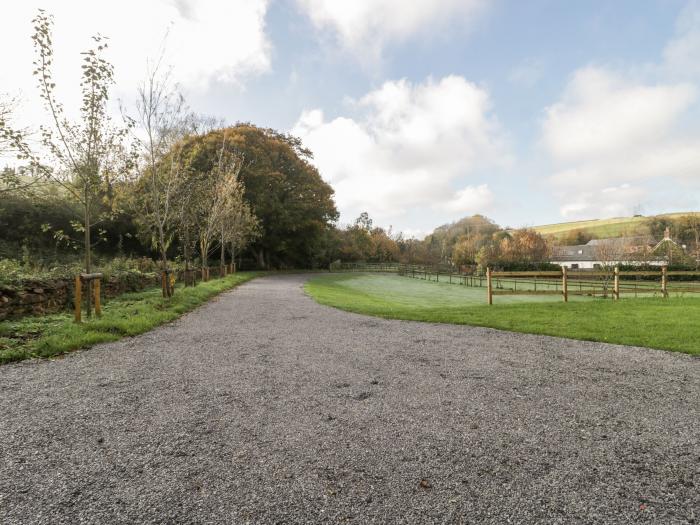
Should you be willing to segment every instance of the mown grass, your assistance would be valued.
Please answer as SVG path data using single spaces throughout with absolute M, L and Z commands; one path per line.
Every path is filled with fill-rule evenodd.
M 700 297 L 622 299 L 617 302 L 601 299 L 582 300 L 563 303 L 559 297 L 498 296 L 493 307 L 485 304 L 484 289 L 422 281 L 399 276 L 330 274 L 316 277 L 307 282 L 305 289 L 319 303 L 349 311 L 387 318 L 481 326 L 526 333 L 539 334 L 668 350 L 700 355 Z
M 257 276 L 258 272 L 242 272 L 201 283 L 194 287 L 178 287 L 174 296 L 169 299 L 164 299 L 159 288 L 153 288 L 138 292 L 125 294 L 110 300 L 103 307 L 102 318 L 93 318 L 80 324 L 73 323 L 72 315 L 66 313 L 37 317 L 28 317 L 15 321 L 0 321 L 0 364 L 36 357 L 50 357 L 74 350 L 139 334 L 172 320 L 202 304 L 217 294 L 230 289 Z

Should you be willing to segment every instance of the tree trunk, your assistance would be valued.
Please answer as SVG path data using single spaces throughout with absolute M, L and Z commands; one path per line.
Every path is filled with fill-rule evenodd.
M 208 250 L 209 244 L 205 239 L 200 239 L 200 253 L 202 261 L 203 276 L 206 276 L 205 279 L 208 280 Z
M 171 297 L 173 293 L 168 273 L 168 266 L 167 255 L 165 246 L 164 233 L 162 224 L 159 220 L 158 226 L 159 246 L 161 261 L 161 270 L 166 273 L 166 277 L 165 284 L 162 291 L 163 297 Z
M 222 272 L 225 267 L 225 250 L 224 231 L 222 227 L 221 233 L 221 237 L 220 241 L 221 245 L 220 254 L 220 266 L 222 270 Z
M 260 269 L 265 269 L 266 267 L 265 265 L 264 252 L 263 248 L 261 248 L 256 252 L 255 252 L 257 260 L 258 265 Z
M 85 269 L 87 274 L 91 273 L 91 247 L 90 210 L 87 186 L 85 189 L 85 201 L 84 216 L 85 220 L 84 231 L 85 255 Z M 92 280 L 87 280 L 87 288 L 85 296 L 86 297 L 87 317 L 91 318 L 91 310 Z

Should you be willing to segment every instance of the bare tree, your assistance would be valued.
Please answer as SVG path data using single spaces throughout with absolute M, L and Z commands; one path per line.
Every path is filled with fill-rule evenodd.
M 141 222 L 149 232 L 160 257 L 162 272 L 169 274 L 167 251 L 173 238 L 175 222 L 173 201 L 181 169 L 180 152 L 177 143 L 185 134 L 186 117 L 183 97 L 171 86 L 169 71 L 162 72 L 160 59 L 148 71 L 146 78 L 137 89 L 136 118 L 125 117 L 134 131 L 133 136 L 141 154 L 143 165 L 139 172 L 142 178 L 144 193 L 136 200 L 142 213 Z M 163 296 L 170 297 L 173 292 L 168 279 L 164 279 Z

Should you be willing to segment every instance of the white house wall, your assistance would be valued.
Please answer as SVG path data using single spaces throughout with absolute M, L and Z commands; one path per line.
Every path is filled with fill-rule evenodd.
M 609 261 L 605 262 L 599 261 L 551 261 L 551 263 L 570 269 L 576 264 L 578 269 L 591 269 L 621 265 L 626 265 L 639 266 L 643 265 L 656 266 L 660 267 L 666 265 L 665 261 L 660 261 L 649 261 L 645 262 L 639 261 Z

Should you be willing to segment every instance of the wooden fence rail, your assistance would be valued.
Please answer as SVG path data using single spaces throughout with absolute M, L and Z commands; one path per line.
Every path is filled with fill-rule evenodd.
M 664 297 L 669 297 L 669 292 L 682 293 L 700 293 L 700 283 L 678 282 L 676 286 L 671 285 L 670 277 L 700 277 L 700 271 L 669 271 L 665 266 L 656 271 L 620 271 L 617 266 L 611 271 L 579 271 L 573 272 L 564 267 L 560 272 L 497 272 L 487 269 L 487 303 L 493 305 L 493 295 L 560 295 L 567 303 L 570 295 L 609 296 L 618 301 L 621 295 L 627 293 L 642 294 L 659 293 Z M 655 277 L 659 280 L 649 281 L 639 281 L 639 277 Z M 511 290 L 502 287 L 503 283 L 511 282 L 513 286 Z M 630 282 L 631 276 L 638 279 Z M 521 289 L 516 288 L 520 281 Z M 508 277 L 514 280 L 507 282 Z M 540 286 L 538 291 L 538 277 Z M 559 279 L 553 280 L 556 275 Z M 521 280 L 515 280 L 518 276 Z

